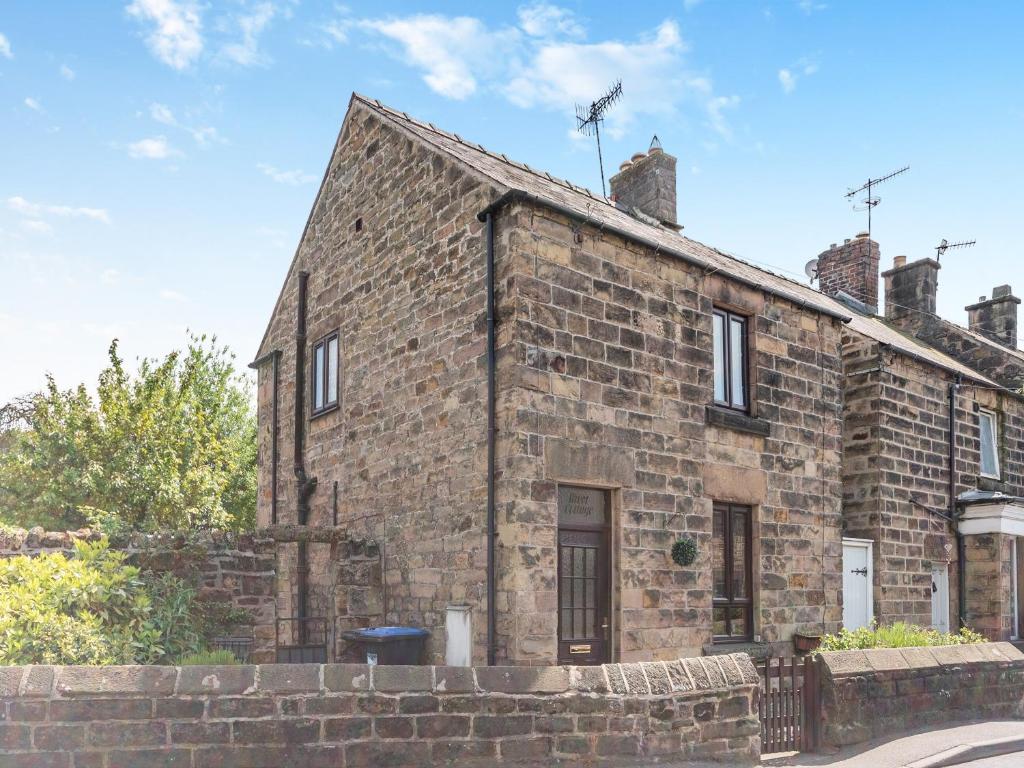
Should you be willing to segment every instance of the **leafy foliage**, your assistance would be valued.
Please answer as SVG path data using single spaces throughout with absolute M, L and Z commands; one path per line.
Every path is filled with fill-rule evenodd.
M 209 637 L 220 629 L 195 599 L 195 589 L 170 574 L 154 576 L 126 563 L 124 554 L 110 549 L 106 540 L 92 542 L 76 541 L 74 554 L 67 557 L 57 552 L 32 558 L 23 556 L 0 561 L 0 665 L 39 664 L 154 664 L 204 649 Z
M 207 650 L 196 653 L 189 654 L 178 659 L 177 665 L 182 666 L 225 665 L 236 665 L 240 663 L 232 652 L 227 650 Z
M 696 543 L 693 539 L 686 537 L 680 537 L 673 545 L 671 552 L 671 557 L 676 564 L 683 566 L 689 566 L 695 561 L 698 555 L 698 547 Z
M 957 633 L 947 633 L 902 622 L 896 622 L 891 625 L 883 626 L 872 625 L 851 631 L 844 628 L 839 633 L 825 635 L 818 650 L 825 651 L 857 650 L 871 648 L 890 648 L 957 645 L 987 642 L 984 636 L 968 628 L 963 628 Z
M 254 525 L 256 484 L 256 422 L 248 379 L 235 368 L 233 355 L 212 338 L 190 336 L 186 351 L 173 351 L 163 361 L 143 359 L 135 376 L 126 371 L 115 341 L 110 346 L 108 367 L 100 373 L 95 400 L 83 384 L 72 390 L 60 390 L 50 376 L 45 391 L 0 408 L 0 512 L 9 524 L 63 528 L 91 524 L 113 535 L 134 530 L 249 529 Z

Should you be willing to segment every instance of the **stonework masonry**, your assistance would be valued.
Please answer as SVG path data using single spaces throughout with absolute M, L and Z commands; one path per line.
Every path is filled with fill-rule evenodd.
M 840 246 L 833 244 L 830 248 L 819 255 L 816 272 L 820 290 L 827 295 L 834 296 L 841 291 L 870 307 L 877 309 L 878 305 L 879 267 L 880 253 L 878 243 L 870 239 L 867 232 L 861 232 L 852 240 L 847 240 Z
M 530 669 L 519 667 L 371 667 L 355 664 L 210 667 L 0 667 L 0 763 L 6 768 L 83 768 L 87 766 L 163 766 L 167 768 L 247 768 L 289 766 L 313 768 L 421 768 L 456 765 L 465 768 L 585 762 L 589 765 L 640 766 L 664 760 L 716 759 L 732 765 L 757 763 L 760 747 L 757 707 L 758 676 L 748 656 L 737 654 L 709 659 L 684 659 L 661 663 Z
M 927 727 L 944 726 L 957 721 L 1024 718 L 1024 655 L 1008 642 L 976 645 L 833 652 L 821 654 L 823 723 L 823 747 L 841 747 Z
M 136 534 L 116 547 L 127 554 L 129 562 L 156 573 L 170 572 L 196 586 L 198 600 L 230 604 L 249 613 L 250 621 L 234 629 L 239 635 L 252 637 L 251 661 L 258 663 L 271 662 L 275 657 L 276 546 L 273 539 L 265 536 L 224 532 L 199 532 L 192 534 Z M 29 530 L 19 529 L 0 529 L 0 558 L 37 555 L 57 552 L 70 553 L 76 540 L 96 541 L 101 535 L 88 529 L 58 532 L 34 528 Z

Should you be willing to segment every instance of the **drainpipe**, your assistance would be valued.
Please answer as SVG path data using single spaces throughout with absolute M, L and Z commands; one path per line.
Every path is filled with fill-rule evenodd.
M 495 543 L 496 535 L 495 496 L 495 472 L 496 458 L 495 453 L 496 417 L 496 373 L 494 287 L 494 231 L 493 212 L 487 211 L 486 216 L 486 293 L 487 350 L 487 666 L 494 666 L 496 662 L 496 565 Z
M 949 515 L 952 521 L 953 530 L 956 537 L 958 565 L 958 623 L 960 629 L 966 626 L 966 549 L 963 535 L 960 530 L 957 504 L 956 483 L 955 449 L 956 445 L 956 400 L 962 377 L 957 373 L 953 383 L 949 385 L 948 400 L 949 415 L 948 428 L 949 500 Z

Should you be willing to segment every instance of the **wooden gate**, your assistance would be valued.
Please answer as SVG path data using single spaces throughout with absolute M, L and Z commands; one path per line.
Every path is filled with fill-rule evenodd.
M 762 681 L 759 705 L 762 754 L 791 751 L 814 751 L 819 747 L 820 731 L 820 681 L 817 660 L 809 656 L 802 659 L 777 657 L 766 658 L 757 665 Z

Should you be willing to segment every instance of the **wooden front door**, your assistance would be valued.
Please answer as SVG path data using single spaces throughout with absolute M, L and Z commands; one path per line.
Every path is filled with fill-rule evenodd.
M 559 524 L 558 529 L 558 659 L 560 664 L 590 665 L 610 662 L 611 613 L 609 526 L 609 498 L 608 491 L 560 485 L 558 499 Z

